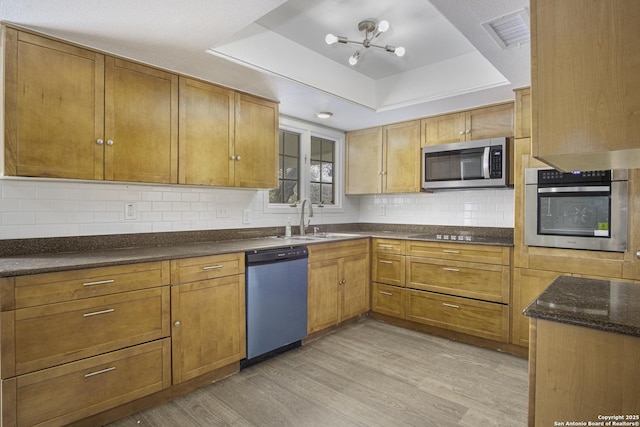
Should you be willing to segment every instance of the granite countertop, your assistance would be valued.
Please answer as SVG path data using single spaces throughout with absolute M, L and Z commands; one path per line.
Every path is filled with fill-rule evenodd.
M 590 279 L 568 276 L 560 276 L 539 296 L 523 311 L 525 315 L 534 318 L 553 321 L 640 337 L 640 285 L 631 283 Z
M 449 227 L 440 229 L 436 234 L 432 228 L 396 227 L 396 230 L 339 230 L 314 236 L 294 236 L 289 239 L 274 236 L 247 237 L 250 232 L 240 232 L 230 238 L 227 231 L 225 236 L 213 235 L 203 241 L 185 242 L 184 236 L 176 235 L 176 244 L 164 241 L 155 246 L 155 240 L 148 238 L 141 243 L 120 238 L 113 245 L 126 243 L 129 247 L 110 247 L 91 241 L 77 241 L 86 246 L 75 250 L 69 250 L 70 243 L 66 240 L 62 246 L 59 241 L 47 242 L 47 248 L 44 252 L 14 256 L 10 255 L 0 257 L 0 277 L 7 277 L 30 274 L 127 264 L 131 263 L 167 260 L 237 252 L 244 252 L 282 247 L 303 246 L 352 239 L 373 237 L 395 239 L 416 240 L 506 246 L 513 246 L 513 234 L 507 229 L 483 230 L 477 232 Z M 26 242 L 16 242 L 21 245 Z

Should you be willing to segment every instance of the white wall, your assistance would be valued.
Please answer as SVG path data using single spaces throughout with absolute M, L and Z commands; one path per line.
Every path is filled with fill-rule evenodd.
M 264 199 L 265 191 L 212 188 L 34 179 L 5 178 L 0 181 L 0 239 L 132 233 L 283 226 L 290 216 L 296 225 L 299 208 L 286 213 L 265 212 Z M 312 224 L 320 225 L 324 224 L 357 222 L 501 227 L 513 227 L 514 210 L 513 190 L 501 189 L 412 194 L 357 196 L 345 197 L 343 210 L 339 213 L 315 208 Z M 126 202 L 135 202 L 137 211 L 135 220 L 124 220 Z M 243 210 L 250 211 L 250 224 L 242 224 Z M 227 208 L 228 218 L 218 218 L 218 207 Z M 384 205 L 384 216 L 380 213 Z
M 514 189 L 500 189 L 492 190 L 484 189 L 482 190 L 452 191 L 429 193 L 361 196 L 359 222 L 378 223 L 466 226 L 497 227 L 514 227 Z
M 299 208 L 292 208 L 286 213 L 265 212 L 264 202 L 265 190 L 243 190 L 223 188 L 175 186 L 33 179 L 5 178 L 0 180 L 0 239 L 4 239 L 133 233 L 284 226 L 290 216 L 294 225 L 298 223 Z M 321 209 L 314 209 L 314 217 L 310 223 L 318 225 L 334 223 L 357 222 L 359 213 L 357 197 L 344 200 L 344 209 L 340 212 L 331 213 Z M 125 220 L 125 206 L 126 202 L 134 202 L 136 207 L 136 220 Z M 242 219 L 244 210 L 250 210 L 250 224 L 243 224 Z M 218 208 L 226 208 L 229 217 L 219 217 Z

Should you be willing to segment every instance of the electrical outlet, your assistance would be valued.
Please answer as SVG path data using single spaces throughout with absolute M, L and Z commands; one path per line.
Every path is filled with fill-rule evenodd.
M 132 202 L 129 202 L 125 203 L 125 220 L 136 220 L 137 218 L 137 208 L 136 203 Z
M 384 205 L 380 205 L 379 208 L 379 215 L 381 216 L 385 216 L 386 214 L 386 206 Z
M 247 209 L 243 211 L 243 215 L 242 220 L 243 224 L 250 224 L 251 220 L 250 211 L 251 210 Z
M 229 214 L 228 212 L 228 208 L 225 206 L 220 205 L 217 207 L 217 211 L 216 214 L 217 218 L 228 218 Z

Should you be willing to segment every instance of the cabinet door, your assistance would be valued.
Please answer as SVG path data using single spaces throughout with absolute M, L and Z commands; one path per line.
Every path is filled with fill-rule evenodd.
M 234 91 L 210 84 L 186 78 L 180 76 L 179 81 L 180 106 L 179 111 L 179 183 L 222 186 L 233 186 L 233 176 L 230 158 L 233 149 L 234 129 Z
M 345 194 L 365 194 L 380 193 L 382 189 L 382 182 L 381 178 L 382 168 L 382 127 L 376 127 L 347 133 L 346 138 L 346 181 Z
M 173 286 L 171 293 L 173 375 L 173 383 L 177 384 L 240 360 L 246 356 L 245 279 L 244 274 Z
M 5 80 L 5 174 L 12 175 L 88 179 L 103 179 L 103 146 L 96 143 L 103 137 L 104 125 L 104 55 L 11 29 L 4 28 Z
M 533 126 L 532 155 L 563 170 L 586 170 L 640 167 L 640 150 L 638 146 L 640 123 L 638 116 L 640 101 L 640 47 L 638 31 L 640 24 L 640 2 L 623 0 L 590 3 L 588 7 L 580 0 L 531 0 L 531 31 Z
M 420 192 L 420 136 L 421 132 L 419 120 L 413 121 L 383 127 L 383 172 L 382 176 L 383 180 L 383 192 L 388 193 L 399 193 Z
M 508 103 L 499 105 L 471 110 L 467 112 L 467 140 L 475 140 L 499 137 L 508 137 L 513 136 L 514 120 L 514 107 L 513 103 Z
M 513 274 L 512 322 L 511 333 L 511 343 L 525 347 L 529 347 L 529 328 L 530 322 L 528 317 L 522 314 L 523 310 L 536 298 L 562 273 L 547 271 L 515 268 Z
M 235 100 L 235 136 L 234 159 L 229 158 L 235 175 L 235 186 L 253 188 L 277 188 L 278 181 L 278 103 L 238 93 Z
M 340 259 L 342 278 L 341 284 L 342 300 L 341 321 L 351 318 L 368 311 L 370 306 L 369 295 L 370 277 L 369 275 L 368 254 L 362 254 Z
M 338 260 L 333 259 L 324 261 L 313 262 L 309 263 L 308 278 L 308 334 L 321 330 L 327 327 L 335 325 L 339 322 L 340 318 L 339 301 L 339 284 L 340 280 Z
M 443 115 L 427 118 L 422 120 L 423 129 L 422 146 L 430 146 L 465 141 L 466 137 L 466 128 L 465 113 L 454 113 L 452 114 Z
M 105 148 L 105 180 L 157 183 L 177 183 L 178 89 L 178 79 L 177 75 L 107 56 L 106 61 L 105 106 L 105 138 L 107 146 Z

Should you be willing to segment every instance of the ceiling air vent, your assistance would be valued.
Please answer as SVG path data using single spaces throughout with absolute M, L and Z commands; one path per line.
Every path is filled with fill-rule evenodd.
M 522 9 L 481 24 L 489 34 L 502 49 L 505 49 L 525 43 L 530 42 L 529 16 L 526 9 Z

